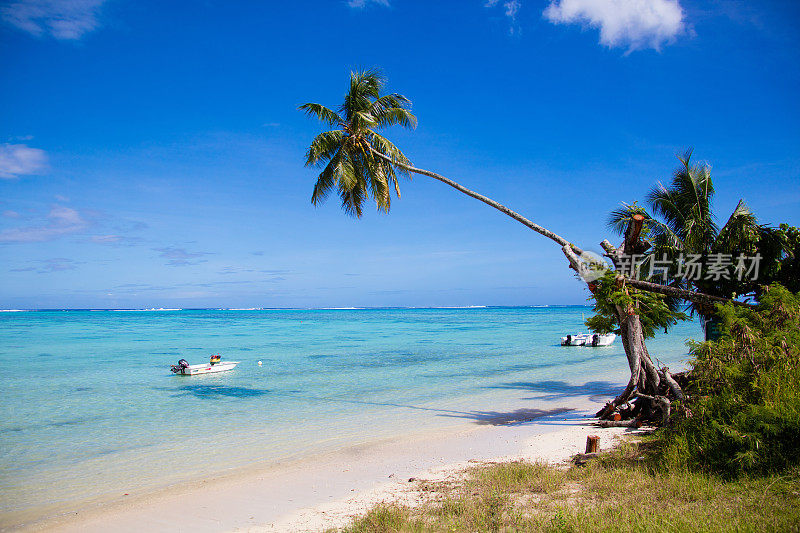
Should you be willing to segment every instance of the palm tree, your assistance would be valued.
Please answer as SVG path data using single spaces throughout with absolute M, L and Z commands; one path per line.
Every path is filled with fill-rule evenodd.
M 577 270 L 582 260 L 583 250 L 559 235 L 539 225 L 501 204 L 434 172 L 414 167 L 406 156 L 392 143 L 376 131 L 394 125 L 412 128 L 416 127 L 416 117 L 410 112 L 411 100 L 397 93 L 382 95 L 386 79 L 376 70 L 350 72 L 350 86 L 342 104 L 334 111 L 318 103 L 307 103 L 298 107 L 308 115 L 318 119 L 334 129 L 317 134 L 306 154 L 306 166 L 321 168 L 311 198 L 313 204 L 318 206 L 335 189 L 340 197 L 342 208 L 347 214 L 361 218 L 364 204 L 371 197 L 375 202 L 379 211 L 388 212 L 391 206 L 391 190 L 400 195 L 396 171 L 406 175 L 413 173 L 433 178 L 494 208 L 560 245 L 572 268 Z M 631 279 L 626 282 L 633 287 L 673 297 L 703 303 L 728 301 L 728 299 L 641 280 Z
M 644 231 L 651 247 L 646 257 L 643 270 L 649 270 L 648 262 L 665 259 L 673 265 L 669 282 L 671 286 L 726 298 L 749 293 L 757 290 L 756 283 L 731 279 L 708 279 L 702 274 L 699 279 L 683 278 L 676 276 L 680 258 L 692 255 L 698 256 L 703 274 L 716 254 L 753 255 L 765 247 L 771 236 L 771 229 L 759 224 L 754 214 L 741 199 L 723 226 L 719 227 L 712 209 L 714 189 L 710 168 L 707 164 L 693 164 L 691 160 L 692 151 L 688 150 L 683 156 L 679 156 L 680 165 L 674 173 L 668 187 L 660 183 L 647 194 L 647 202 L 652 214 L 638 204 L 626 205 L 610 213 L 608 225 L 611 229 L 622 235 L 634 215 L 644 215 Z M 706 321 L 714 316 L 714 305 L 707 302 L 693 302 L 690 307 Z
M 394 162 L 408 164 L 408 160 L 395 145 L 375 130 L 398 124 L 409 129 L 416 127 L 416 117 L 409 111 L 410 101 L 400 94 L 380 94 L 386 81 L 376 70 L 351 73 L 349 90 L 337 113 L 321 104 L 309 103 L 299 106 L 308 114 L 337 129 L 320 133 L 314 140 L 306 153 L 306 166 L 322 167 L 312 194 L 312 203 L 316 205 L 323 201 L 336 188 L 341 200 L 343 210 L 348 214 L 361 218 L 363 202 L 371 196 L 380 211 L 388 212 L 391 205 L 391 189 L 399 198 L 400 192 Z M 376 153 L 386 156 L 389 161 L 376 157 Z
M 349 89 L 342 104 L 334 111 L 320 104 L 312 103 L 303 104 L 298 108 L 333 128 L 316 136 L 306 153 L 306 166 L 321 168 L 311 198 L 313 204 L 318 205 L 334 190 L 338 193 L 343 210 L 352 216 L 362 217 L 363 204 L 371 198 L 379 211 L 388 212 L 391 206 L 392 189 L 399 198 L 400 194 L 396 171 L 406 175 L 413 173 L 427 176 L 442 182 L 498 210 L 560 245 L 572 268 L 579 272 L 585 260 L 577 256 L 585 254 L 579 247 L 497 202 L 436 173 L 413 166 L 408 158 L 393 144 L 377 131 L 395 124 L 412 129 L 416 124 L 416 118 L 410 111 L 410 100 L 397 93 L 382 95 L 385 79 L 378 71 L 368 70 L 359 72 L 351 72 Z M 619 315 L 620 327 L 631 334 L 624 335 L 623 343 L 631 368 L 631 380 L 628 387 L 611 405 L 612 409 L 628 400 L 637 386 L 649 394 L 656 394 L 660 378 L 680 392 L 679 387 L 666 369 L 657 370 L 647 353 L 638 314 L 632 307 Z M 712 295 L 702 294 L 643 280 L 625 279 L 625 283 L 634 288 L 702 303 L 730 300 Z M 641 217 L 637 217 L 637 223 L 624 226 L 641 228 Z M 614 248 L 604 240 L 603 247 Z M 639 242 L 638 229 L 633 241 Z M 654 401 L 669 401 L 649 396 Z M 604 410 L 604 417 L 611 413 Z
M 316 118 L 334 129 L 320 133 L 312 142 L 306 154 L 306 166 L 321 168 L 311 198 L 313 205 L 319 205 L 334 189 L 338 193 L 343 209 L 347 214 L 361 218 L 364 202 L 372 198 L 380 212 L 390 211 L 392 189 L 398 198 L 400 191 L 396 171 L 406 175 L 414 173 L 431 177 L 491 206 L 562 246 L 567 246 L 580 255 L 582 250 L 562 237 L 544 228 L 502 205 L 451 180 L 433 172 L 414 167 L 406 156 L 392 143 L 376 131 L 396 124 L 410 129 L 416 127 L 417 119 L 410 111 L 410 99 L 396 93 L 382 94 L 386 79 L 376 70 L 351 72 L 349 89 L 336 112 L 318 103 L 307 103 L 298 107 L 308 115 Z

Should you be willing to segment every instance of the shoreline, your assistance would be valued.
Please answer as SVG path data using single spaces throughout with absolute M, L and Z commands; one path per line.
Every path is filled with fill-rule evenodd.
M 14 409 L 4 423 L 9 451 L 3 463 L 8 472 L 0 530 L 38 527 L 84 517 L 115 505 L 130 506 L 141 497 L 186 492 L 193 482 L 217 483 L 219 478 L 252 476 L 254 471 L 272 472 L 300 459 L 382 439 L 403 438 L 430 428 L 430 435 L 449 436 L 454 429 L 528 421 L 536 411 L 559 407 L 580 408 L 581 398 L 591 394 L 602 403 L 619 392 L 629 376 L 620 347 L 560 348 L 554 341 L 561 332 L 574 330 L 581 313 L 574 310 L 439 311 L 417 321 L 405 312 L 372 312 L 360 320 L 323 316 L 252 318 L 247 312 L 210 330 L 207 316 L 182 315 L 181 335 L 176 335 L 171 318 L 90 316 L 87 312 L 70 321 L 50 318 L 20 319 L 3 332 L 17 362 L 6 398 Z M 224 375 L 182 381 L 165 372 L 162 361 L 211 349 L 247 363 Z M 671 336 L 654 340 L 672 366 L 684 352 Z M 74 361 L 73 373 L 46 372 L 56 355 Z M 679 331 L 680 339 L 693 336 L 688 326 Z M 324 463 L 326 455 L 313 458 Z
M 202 532 L 237 531 L 295 531 L 318 530 L 335 524 L 344 525 L 350 517 L 387 498 L 400 497 L 409 490 L 407 479 L 453 472 L 475 462 L 514 458 L 529 458 L 558 462 L 582 450 L 587 433 L 597 432 L 603 435 L 614 433 L 588 425 L 589 418 L 602 402 L 587 395 L 575 397 L 549 410 L 532 409 L 508 422 L 500 420 L 493 425 L 471 423 L 447 431 L 431 430 L 408 433 L 404 436 L 368 442 L 283 463 L 254 465 L 205 479 L 83 505 L 69 512 L 23 525 L 10 526 L 12 530 L 29 531 L 173 531 L 180 529 Z
M 528 437 L 517 453 L 483 459 L 470 459 L 427 469 L 408 479 L 380 484 L 375 488 L 338 501 L 298 510 L 271 524 L 247 529 L 249 533 L 321 533 L 329 529 L 345 527 L 355 519 L 366 514 L 377 505 L 401 505 L 414 508 L 430 500 L 436 494 L 418 487 L 416 483 L 460 482 L 469 470 L 476 467 L 519 461 L 546 463 L 555 466 L 564 464 L 574 456 L 584 451 L 585 442 L 588 435 L 598 435 L 601 440 L 597 451 L 607 451 L 615 447 L 626 434 L 639 434 L 646 430 L 626 428 L 601 428 L 593 425 L 594 418 L 559 421 L 558 415 L 552 415 L 555 429 Z

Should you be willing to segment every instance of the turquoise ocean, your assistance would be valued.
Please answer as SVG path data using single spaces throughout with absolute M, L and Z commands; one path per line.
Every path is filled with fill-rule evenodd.
M 34 516 L 81 502 L 160 487 L 255 464 L 280 462 L 415 431 L 425 431 L 514 420 L 514 412 L 569 404 L 570 398 L 588 395 L 604 401 L 616 394 L 627 379 L 627 364 L 619 338 L 610 348 L 559 347 L 559 336 L 584 331 L 583 318 L 592 312 L 588 307 L 550 307 L 411 309 L 96 311 L 0 312 L 0 392 L 5 408 L 0 423 L 0 525 L 20 515 Z M 647 343 L 652 355 L 675 369 L 687 358 L 686 339 L 701 337 L 697 323 L 683 323 Z M 241 364 L 232 372 L 188 377 L 172 375 L 168 366 L 185 357 L 191 364 L 206 362 L 214 352 Z

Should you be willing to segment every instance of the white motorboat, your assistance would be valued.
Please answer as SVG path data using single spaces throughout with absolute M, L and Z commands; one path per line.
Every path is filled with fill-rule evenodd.
M 178 375 L 194 375 L 220 372 L 232 370 L 240 362 L 232 361 L 220 361 L 219 356 L 212 356 L 211 361 L 208 363 L 191 365 L 184 359 L 179 360 L 178 364 L 171 367 L 172 372 Z
M 612 344 L 616 338 L 616 334 L 612 333 L 604 334 L 582 334 L 570 335 L 561 338 L 561 346 L 587 346 L 591 347 L 608 346 Z
M 586 338 L 586 334 L 581 334 L 571 335 L 569 334 L 564 337 L 561 337 L 561 346 L 584 346 Z

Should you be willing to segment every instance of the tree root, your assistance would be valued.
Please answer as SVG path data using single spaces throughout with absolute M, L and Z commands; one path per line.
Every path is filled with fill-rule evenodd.
M 623 306 L 615 305 L 615 312 L 619 327 L 619 333 L 628 361 L 631 373 L 629 382 L 624 391 L 596 413 L 602 427 L 633 427 L 644 422 L 651 422 L 663 425 L 668 423 L 671 412 L 671 402 L 683 400 L 685 396 L 682 388 L 687 382 L 684 375 L 671 374 L 667 367 L 658 370 L 647 349 L 637 302 Z M 621 267 L 625 255 L 641 253 L 650 245 L 639 239 L 645 218 L 640 215 L 633 215 L 625 233 L 624 241 L 618 249 L 605 240 L 600 244 L 619 272 L 624 271 Z M 565 245 L 563 250 L 574 269 L 578 267 L 578 258 L 572 249 Z M 628 291 L 624 284 L 635 286 L 632 280 L 620 276 L 616 279 L 627 295 Z M 633 399 L 633 406 L 627 403 Z M 644 283 L 649 287 L 653 283 Z
M 672 411 L 672 402 L 683 400 L 685 395 L 679 381 L 686 384 L 688 380 L 686 373 L 671 374 L 666 366 L 658 371 L 659 381 L 657 386 L 646 378 L 639 380 L 645 373 L 644 368 L 640 367 L 633 372 L 627 388 L 612 401 L 608 403 L 595 415 L 599 420 L 600 427 L 635 427 L 645 422 L 661 425 L 667 425 Z M 646 392 L 642 390 L 645 386 L 648 390 Z
M 636 397 L 648 400 L 654 404 L 660 409 L 662 417 L 661 418 L 661 425 L 666 425 L 669 419 L 670 413 L 670 408 L 671 402 L 664 396 L 651 396 L 639 393 L 636 393 Z
M 684 400 L 684 395 L 683 391 L 681 387 L 669 371 L 669 369 L 665 366 L 660 372 L 660 374 L 667 385 L 677 400 Z
M 599 420 L 596 424 L 602 428 L 619 427 L 627 427 L 640 428 L 643 424 L 640 420 L 636 419 L 630 420 L 622 420 L 618 421 L 612 420 Z

